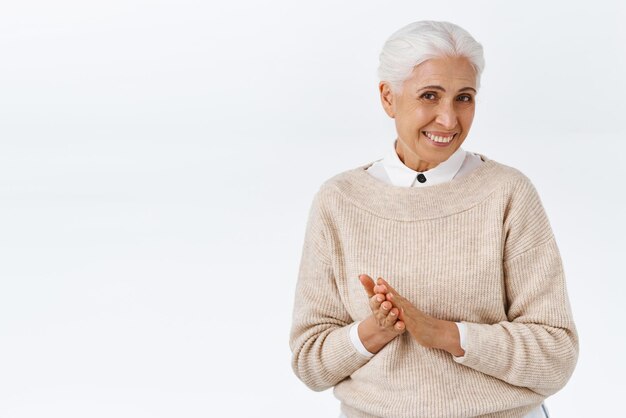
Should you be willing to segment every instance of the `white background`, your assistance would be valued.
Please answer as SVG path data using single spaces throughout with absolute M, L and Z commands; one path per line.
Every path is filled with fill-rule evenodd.
M 621 1 L 570 2 L 416 1 L 214 2 L 184 0 L 4 1 L 0 8 L 0 417 L 337 417 L 339 405 L 331 391 L 313 393 L 292 374 L 288 343 L 293 297 L 305 224 L 311 200 L 321 183 L 334 174 L 381 158 L 396 133 L 378 101 L 376 71 L 379 50 L 389 34 L 413 20 L 449 20 L 466 28 L 485 47 L 486 65 L 473 128 L 463 147 L 519 169 L 531 178 L 541 195 L 561 249 L 581 347 L 577 370 L 566 388 L 546 401 L 554 418 L 624 416 L 626 357 L 624 258 L 626 227 L 625 177 L 626 9 Z

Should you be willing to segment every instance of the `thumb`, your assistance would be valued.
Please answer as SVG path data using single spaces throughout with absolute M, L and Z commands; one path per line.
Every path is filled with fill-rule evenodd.
M 374 288 L 375 285 L 373 279 L 369 276 L 365 274 L 361 274 L 360 276 L 359 274 L 359 279 L 365 290 L 366 291 L 369 298 L 373 297 L 375 295 Z

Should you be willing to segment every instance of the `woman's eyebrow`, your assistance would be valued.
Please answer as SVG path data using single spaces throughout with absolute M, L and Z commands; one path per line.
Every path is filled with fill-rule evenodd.
M 418 92 L 423 90 L 430 89 L 435 90 L 439 90 L 443 92 L 447 92 L 446 91 L 442 86 L 434 85 L 430 85 L 421 88 L 417 90 Z M 472 87 L 465 87 L 461 89 L 460 88 L 459 92 L 468 91 L 466 90 L 471 90 L 475 93 L 477 93 L 476 89 Z
M 417 90 L 418 92 L 424 90 L 428 89 L 439 90 L 445 92 L 447 91 L 442 87 L 437 85 L 430 85 L 421 88 Z

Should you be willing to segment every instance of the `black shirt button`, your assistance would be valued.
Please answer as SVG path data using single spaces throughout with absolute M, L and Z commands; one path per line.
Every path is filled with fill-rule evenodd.
M 426 181 L 426 177 L 422 174 L 418 174 L 417 179 L 420 183 L 425 183 Z

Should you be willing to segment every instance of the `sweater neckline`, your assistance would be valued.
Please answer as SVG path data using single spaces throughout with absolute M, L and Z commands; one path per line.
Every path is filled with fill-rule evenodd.
M 374 163 L 369 163 L 348 171 L 335 177 L 333 182 L 341 194 L 357 206 L 379 217 L 403 221 L 410 221 L 439 218 L 447 216 L 469 209 L 482 201 L 496 189 L 503 181 L 503 174 L 512 174 L 503 170 L 504 166 L 477 152 L 483 163 L 466 176 L 459 178 L 454 178 L 448 182 L 426 187 L 404 187 L 391 185 L 376 178 L 365 170 Z

